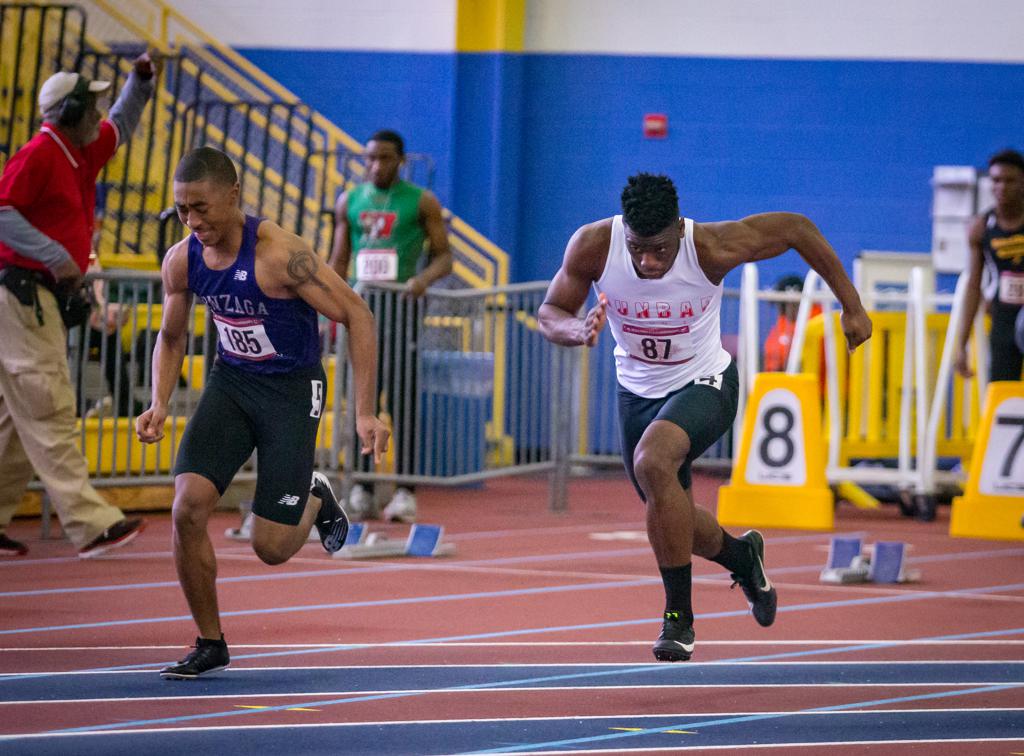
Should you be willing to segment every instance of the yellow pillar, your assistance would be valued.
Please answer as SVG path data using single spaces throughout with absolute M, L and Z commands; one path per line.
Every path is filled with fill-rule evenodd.
M 456 51 L 461 52 L 522 52 L 524 37 L 526 0 L 458 0 L 457 5 L 456 36 Z

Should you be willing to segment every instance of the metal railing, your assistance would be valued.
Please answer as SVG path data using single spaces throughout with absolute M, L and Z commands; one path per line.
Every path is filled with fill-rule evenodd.
M 483 289 L 432 289 L 416 302 L 405 297 L 401 285 L 360 286 L 377 322 L 380 366 L 377 388 L 381 412 L 394 428 L 391 449 L 383 465 L 372 469 L 358 453 L 351 417 L 334 426 L 336 472 L 343 472 L 346 486 L 354 482 L 388 482 L 399 484 L 467 485 L 498 476 L 562 470 L 568 463 L 568 442 L 561 439 L 568 428 L 572 360 L 569 352 L 546 341 L 536 329 L 536 313 L 548 285 L 542 282 Z M 354 406 L 349 370 L 335 378 L 335 402 L 345 398 L 345 406 Z M 340 365 L 346 345 L 343 331 L 339 331 L 330 368 Z M 566 502 L 552 494 L 552 508 L 564 508 Z
M 109 259 L 111 255 L 135 255 L 155 261 L 161 234 L 161 213 L 171 202 L 170 175 L 189 137 L 183 116 L 200 95 L 202 75 L 184 58 L 178 56 L 165 58 L 163 72 L 155 95 L 144 111 L 139 125 L 130 139 L 125 142 L 99 175 L 97 199 L 98 231 L 96 249 L 101 258 Z M 141 50 L 136 49 L 122 52 L 91 52 L 83 54 L 80 69 L 87 77 L 112 81 L 111 100 L 115 99 L 131 69 L 131 62 Z
M 476 484 L 496 476 L 542 473 L 551 475 L 551 507 L 558 511 L 567 507 L 566 485 L 572 465 L 619 464 L 614 369 L 608 345 L 592 350 L 562 348 L 549 343 L 538 330 L 536 316 L 548 285 L 545 281 L 479 290 L 432 288 L 418 301 L 407 298 L 398 284 L 359 287 L 375 317 L 378 331 L 379 372 L 375 388 L 381 414 L 394 430 L 391 446 L 382 464 L 373 467 L 359 451 L 350 409 L 355 406 L 346 329 L 321 319 L 321 351 L 327 377 L 326 402 L 317 445 L 317 467 L 341 480 L 343 492 L 356 482 L 461 486 Z M 96 485 L 171 484 L 173 460 L 186 423 L 194 411 L 215 353 L 216 337 L 203 306 L 195 304 L 189 323 L 187 348 L 179 385 L 172 398 L 163 441 L 155 445 L 142 445 L 134 434 L 134 417 L 149 405 L 152 354 L 162 315 L 159 276 L 153 272 L 105 271 L 90 275 L 100 302 L 88 324 L 69 332 L 69 360 L 80 411 L 78 438 Z M 721 465 L 731 457 L 727 438 L 702 458 Z M 252 463 L 241 472 L 239 480 L 251 480 L 256 468 Z
M 889 309 L 871 314 L 876 324 L 872 338 L 851 355 L 847 355 L 832 293 L 822 289 L 820 279 L 813 271 L 807 275 L 801 294 L 758 290 L 756 265 L 745 265 L 743 272 L 740 337 L 741 395 L 737 422 L 741 421 L 746 398 L 760 363 L 760 303 L 800 302 L 786 372 L 811 372 L 823 378 L 823 434 L 828 445 L 827 476 L 831 483 L 889 484 L 932 503 L 940 484 L 953 485 L 962 481 L 962 475 L 939 469 L 939 456 L 962 457 L 970 453 L 980 413 L 983 378 L 968 380 L 955 375 L 951 367 L 954 338 L 960 320 L 966 273 L 961 276 L 954 294 L 926 294 L 923 268 L 913 268 L 906 291 L 874 295 Z M 851 465 L 854 461 L 893 460 L 896 467 Z M 823 309 L 821 315 L 811 320 L 811 306 L 816 303 Z M 980 319 L 975 325 L 975 336 L 981 333 Z M 984 345 L 979 356 L 984 360 Z
M 77 69 L 85 44 L 85 14 L 77 4 L 0 3 L 0 155 L 10 155 L 33 136 L 41 120 L 37 104 L 38 90 L 48 76 L 60 69 Z
M 380 371 L 377 388 L 381 412 L 395 430 L 391 448 L 382 466 L 373 469 L 359 453 L 349 408 L 354 407 L 346 330 L 322 319 L 322 353 L 329 384 L 317 448 L 317 467 L 343 477 L 346 486 L 357 481 L 467 485 L 500 475 L 560 471 L 563 488 L 568 463 L 573 359 L 572 352 L 548 343 L 536 329 L 535 315 L 546 289 L 546 282 L 481 290 L 433 288 L 415 302 L 405 297 L 398 285 L 367 288 L 362 292 L 377 318 Z M 172 482 L 172 464 L 185 424 L 197 405 L 215 350 L 215 331 L 208 326 L 205 308 L 195 304 L 190 318 L 188 343 L 179 386 L 172 398 L 163 441 L 147 446 L 135 439 L 134 417 L 149 405 L 152 354 L 162 315 L 159 275 L 149 272 L 104 271 L 90 276 L 101 302 L 87 325 L 69 332 L 69 364 L 79 400 L 79 441 L 97 485 L 134 485 Z M 552 507 L 565 506 L 564 489 L 560 501 L 552 497 Z M 239 479 L 251 478 L 256 467 L 249 466 Z

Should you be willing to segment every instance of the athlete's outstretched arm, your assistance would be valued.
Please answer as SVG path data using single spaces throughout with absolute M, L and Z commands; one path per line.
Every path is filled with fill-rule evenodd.
M 579 228 L 568 243 L 561 266 L 550 284 L 543 303 L 537 312 L 541 332 L 549 341 L 565 346 L 596 345 L 599 334 L 606 322 L 607 298 L 601 293 L 598 303 L 581 319 L 577 314 L 586 301 L 592 283 L 600 277 L 610 237 L 610 226 L 608 221 L 601 221 Z
M 274 270 L 287 287 L 318 312 L 346 327 L 349 335 L 349 359 L 352 365 L 355 383 L 357 431 L 363 443 L 362 453 L 374 453 L 375 461 L 380 462 L 387 447 L 389 432 L 376 416 L 375 403 L 377 364 L 376 330 L 372 314 L 366 304 L 330 266 L 323 263 L 308 243 L 288 233 L 281 238 L 287 243 L 276 245 Z
M 151 406 L 137 418 L 136 427 L 137 436 L 143 443 L 154 443 L 163 437 L 164 422 L 167 416 L 169 401 L 180 375 L 187 344 L 188 320 L 193 297 L 188 287 L 188 258 L 187 241 L 174 245 L 165 256 L 161 272 L 163 290 L 162 323 L 155 343 L 152 361 L 153 380 Z
M 749 216 L 739 221 L 701 224 L 699 232 L 707 237 L 698 236 L 696 241 L 701 264 L 712 281 L 720 281 L 728 271 L 742 264 L 775 257 L 791 249 L 796 250 L 830 287 L 842 307 L 841 323 L 851 351 L 869 338 L 872 332 L 872 323 L 864 309 L 858 293 L 834 250 L 813 222 L 803 215 L 797 213 L 772 212 Z

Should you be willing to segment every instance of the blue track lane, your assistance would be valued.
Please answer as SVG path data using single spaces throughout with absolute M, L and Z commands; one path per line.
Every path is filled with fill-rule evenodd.
M 179 696 L 286 695 L 478 689 L 489 690 L 520 687 L 675 686 L 704 685 L 752 686 L 791 685 L 886 685 L 909 684 L 936 685 L 975 685 L 1024 684 L 1024 662 L 942 662 L 812 663 L 715 663 L 620 665 L 603 664 L 466 666 L 297 668 L 281 669 L 232 669 L 192 682 L 163 682 L 155 671 L 57 674 L 44 677 L 19 676 L 0 687 L 0 702 Z
M 942 711 L 919 710 L 735 715 L 691 715 L 640 717 L 569 718 L 439 723 L 417 723 L 180 730 L 21 738 L 0 742 L 0 747 L 6 754 L 104 756 L 114 753 L 235 753 L 372 754 L 408 752 L 412 746 L 418 754 L 488 753 L 514 753 L 540 746 L 557 750 L 584 751 L 589 747 L 628 750 L 644 748 L 690 748 L 758 743 L 873 742 L 946 739 L 961 740 L 1012 739 L 1024 737 L 1024 713 L 1018 710 Z

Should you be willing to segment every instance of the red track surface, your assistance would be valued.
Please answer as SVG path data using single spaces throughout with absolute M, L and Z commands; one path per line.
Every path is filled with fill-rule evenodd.
M 421 521 L 442 523 L 458 552 L 448 559 L 353 562 L 327 558 L 318 544 L 310 544 L 287 564 L 273 569 L 260 563 L 246 545 L 224 539 L 224 529 L 238 524 L 231 513 L 218 514 L 210 526 L 219 559 L 221 612 L 234 659 L 232 670 L 271 667 L 540 664 L 649 664 L 663 593 L 643 531 L 642 508 L 621 475 L 572 482 L 569 513 L 549 513 L 544 482 L 509 479 L 466 490 L 420 489 Z M 903 520 L 893 508 L 867 512 L 842 507 L 836 532 L 861 532 L 865 541 L 900 540 L 910 544 L 911 565 L 924 573 L 921 583 L 898 586 L 826 586 L 817 582 L 830 534 L 765 529 L 767 568 L 779 590 L 781 611 L 774 627 L 763 630 L 744 612 L 746 603 L 717 564 L 695 561 L 696 663 L 770 657 L 799 662 L 1016 661 L 1024 660 L 1024 633 L 1001 634 L 968 642 L 897 643 L 879 648 L 859 648 L 868 643 L 1024 629 L 1024 543 L 950 539 L 945 509 L 934 524 Z M 789 711 L 956 691 L 949 685 L 680 686 L 577 688 L 570 679 L 559 689 L 475 690 L 418 693 L 400 698 L 316 706 L 360 693 L 340 691 L 321 694 L 187 698 L 192 683 L 164 683 L 153 671 L 144 698 L 102 702 L 0 703 L 0 735 L 237 710 L 238 705 L 285 706 L 300 703 L 310 711 L 255 711 L 227 722 L 217 718 L 195 720 L 190 726 L 385 722 L 523 717 L 629 716 Z M 164 663 L 179 656 L 195 635 L 171 560 L 169 517 L 149 515 L 149 527 L 134 544 L 102 560 L 79 561 L 66 541 L 39 541 L 37 521 L 16 522 L 9 534 L 30 544 L 28 557 L 0 559 L 0 673 L 42 673 Z M 1024 751 L 1022 741 L 773 747 L 765 752 L 1009 754 Z M 883 704 L 880 709 L 991 709 L 1024 710 L 1024 687 L 968 695 Z M 328 652 L 258 656 L 296 649 L 289 644 L 356 645 Z M 719 479 L 697 478 L 698 501 L 712 506 Z M 405 528 L 375 523 L 371 528 L 401 536 Z M 592 748 L 629 747 L 614 740 Z M 740 748 L 713 751 L 720 754 L 748 752 Z

